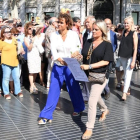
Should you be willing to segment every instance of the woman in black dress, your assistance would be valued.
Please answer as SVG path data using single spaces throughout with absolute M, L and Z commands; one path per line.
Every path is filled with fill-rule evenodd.
M 94 39 L 87 40 L 87 41 L 84 45 L 82 52 L 84 60 L 84 64 L 82 66 L 81 64 L 81 69 L 86 70 L 88 70 L 87 73 L 88 76 L 88 71 L 98 73 L 105 73 L 108 69 L 109 63 L 113 61 L 114 61 L 113 56 L 113 51 L 111 43 L 107 40 L 107 29 L 106 25 L 104 21 L 96 21 L 93 25 L 93 31 L 92 31 Z M 99 120 L 101 122 L 105 120 L 106 119 L 106 115 L 110 112 L 109 111 L 102 98 L 101 99 L 101 94 L 106 85 L 106 84 L 108 80 L 108 74 L 106 74 L 106 78 L 103 84 L 92 82 L 89 83 L 89 87 L 90 95 L 88 103 L 88 120 L 86 126 L 87 128 L 85 133 L 83 134 L 82 139 L 89 139 L 92 135 L 92 130 L 94 127 L 94 125 L 96 117 L 96 108 L 98 102 L 99 106 L 99 107 L 102 113 L 102 114 Z M 92 49 L 88 49 L 91 48 L 92 46 Z M 91 54 L 90 56 L 88 55 Z M 90 58 L 91 56 L 91 60 Z

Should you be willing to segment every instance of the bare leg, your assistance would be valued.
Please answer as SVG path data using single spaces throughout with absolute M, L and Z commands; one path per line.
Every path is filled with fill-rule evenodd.
M 33 92 L 34 82 L 34 76 L 33 75 L 35 74 L 29 74 L 29 78 L 30 86 L 30 92 Z
M 36 90 L 38 90 L 35 85 L 35 81 L 37 76 L 37 73 L 36 73 L 34 74 L 33 75 L 33 83 Z
M 41 72 L 39 73 L 40 79 L 40 84 L 43 86 L 45 86 L 43 81 L 44 79 L 44 70 L 45 64 L 43 63 L 41 63 Z
M 13 95 L 14 91 L 14 82 L 12 81 L 9 82 L 10 88 L 10 93 L 12 93 Z

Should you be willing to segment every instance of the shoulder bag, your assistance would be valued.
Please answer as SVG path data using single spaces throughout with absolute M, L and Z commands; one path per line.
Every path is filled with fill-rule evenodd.
M 89 70 L 89 73 L 88 78 L 89 82 L 95 82 L 93 83 L 103 84 L 105 82 L 106 76 L 106 72 L 104 73 L 100 73 L 90 72 Z M 89 54 L 90 52 L 90 56 L 89 65 L 91 62 L 91 57 L 93 50 L 92 46 L 93 47 L 92 43 L 89 50 L 90 51 L 92 51 L 87 53 Z

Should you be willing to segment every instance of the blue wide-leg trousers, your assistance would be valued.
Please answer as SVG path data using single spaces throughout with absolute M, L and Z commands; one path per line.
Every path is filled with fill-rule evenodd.
M 49 91 L 47 100 L 46 105 L 42 111 L 41 112 L 39 116 L 40 118 L 53 119 L 53 111 L 55 110 L 60 94 L 61 87 L 63 86 L 63 82 L 65 79 L 67 89 L 69 93 L 74 109 L 74 112 L 80 112 L 84 110 L 85 109 L 85 105 L 83 99 L 81 90 L 78 82 L 76 81 L 75 80 L 71 72 L 67 66 L 59 66 L 56 64 L 55 63 L 52 70 L 51 77 L 50 89 Z

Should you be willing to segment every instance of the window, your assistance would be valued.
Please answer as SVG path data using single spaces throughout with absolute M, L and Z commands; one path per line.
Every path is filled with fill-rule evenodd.
M 138 23 L 138 13 L 137 12 L 133 12 L 132 15 L 134 22 L 135 25 L 139 24 Z
M 54 12 L 45 12 L 45 15 L 51 15 L 49 16 L 54 17 Z

